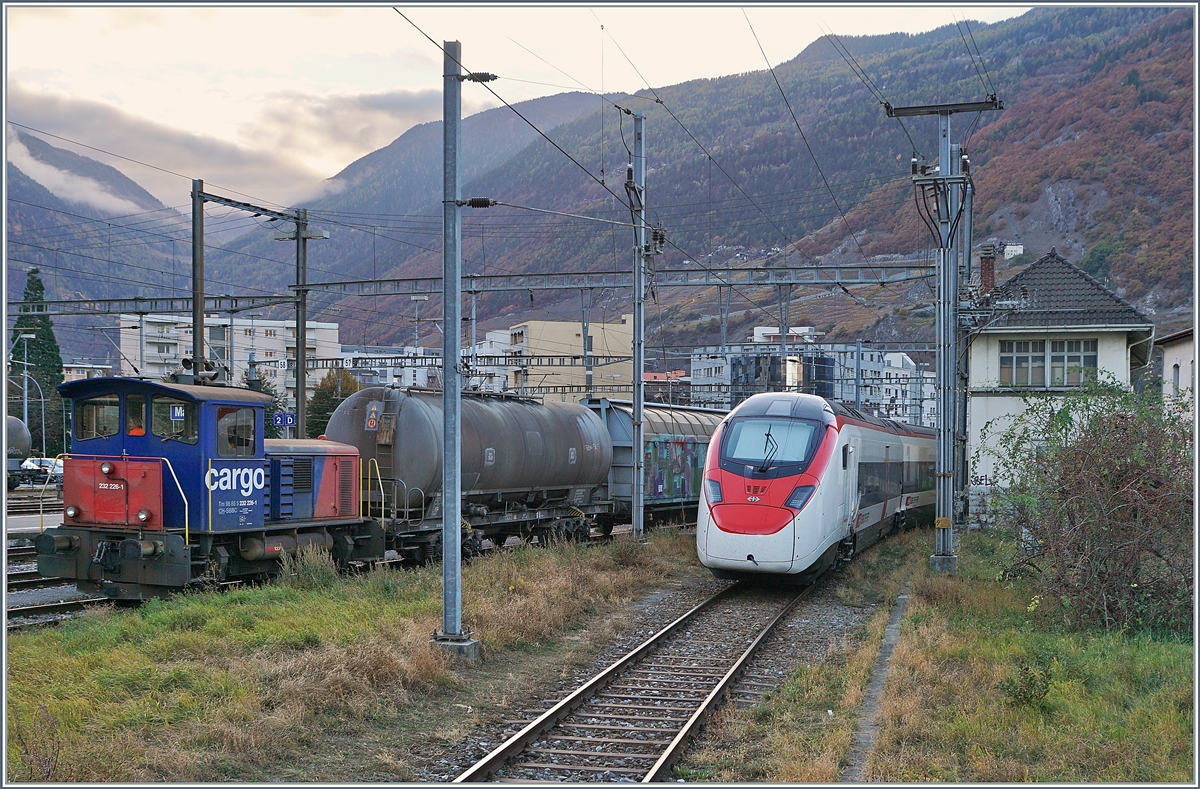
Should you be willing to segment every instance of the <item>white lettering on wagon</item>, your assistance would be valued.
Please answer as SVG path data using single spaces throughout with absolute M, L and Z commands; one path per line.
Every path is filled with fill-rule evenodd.
M 227 467 L 219 469 L 214 468 L 205 473 L 204 481 L 209 490 L 237 490 L 244 496 L 251 496 L 255 490 L 263 490 L 265 486 L 265 470 L 261 468 L 233 468 Z

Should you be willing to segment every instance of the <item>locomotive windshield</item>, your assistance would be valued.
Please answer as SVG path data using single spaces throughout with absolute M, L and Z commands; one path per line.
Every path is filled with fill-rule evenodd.
M 118 394 L 110 394 L 86 399 L 78 402 L 75 407 L 75 438 L 81 440 L 97 438 L 105 438 L 118 434 L 120 419 L 120 399 Z
M 168 397 L 154 396 L 152 400 L 152 417 L 151 432 L 160 438 L 176 440 L 193 445 L 198 441 L 197 408 L 195 403 Z
M 722 459 L 755 466 L 764 471 L 776 466 L 807 465 L 816 451 L 822 431 L 817 423 L 806 420 L 765 416 L 761 417 L 749 417 L 733 420 L 722 443 Z

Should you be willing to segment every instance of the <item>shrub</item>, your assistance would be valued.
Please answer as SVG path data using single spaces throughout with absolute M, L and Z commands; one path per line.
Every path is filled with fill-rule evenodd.
M 1191 413 L 1165 407 L 1156 393 L 1133 393 L 1110 380 L 1092 383 L 1066 396 L 1029 396 L 1024 411 L 1000 437 L 996 448 L 997 476 L 1011 483 L 996 497 L 1021 535 L 1022 550 L 1010 572 L 1025 564 L 1037 569 L 1042 601 L 1036 613 L 1056 617 L 1065 626 L 1191 633 L 1193 587 L 1192 516 L 1194 498 Z

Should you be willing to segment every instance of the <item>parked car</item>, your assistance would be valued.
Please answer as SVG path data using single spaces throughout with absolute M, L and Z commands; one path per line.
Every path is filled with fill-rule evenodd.
M 61 484 L 63 479 L 63 463 L 61 459 L 41 458 L 36 457 L 25 460 L 22 464 L 22 468 L 35 472 L 34 485 L 41 485 L 46 483 L 46 476 L 50 475 L 49 483 L 53 485 Z

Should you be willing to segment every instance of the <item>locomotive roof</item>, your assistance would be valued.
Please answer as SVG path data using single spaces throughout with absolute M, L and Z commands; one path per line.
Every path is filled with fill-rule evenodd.
M 356 451 L 353 446 L 340 442 L 323 439 L 264 439 L 265 455 L 304 454 L 318 455 L 335 454 L 343 454 L 351 450 Z
M 264 393 L 238 387 L 186 385 L 122 377 L 102 377 L 66 382 L 57 387 L 62 396 L 73 399 L 83 398 L 107 393 L 144 391 L 171 395 L 195 401 L 214 401 L 259 404 L 265 404 L 271 401 L 271 396 Z

